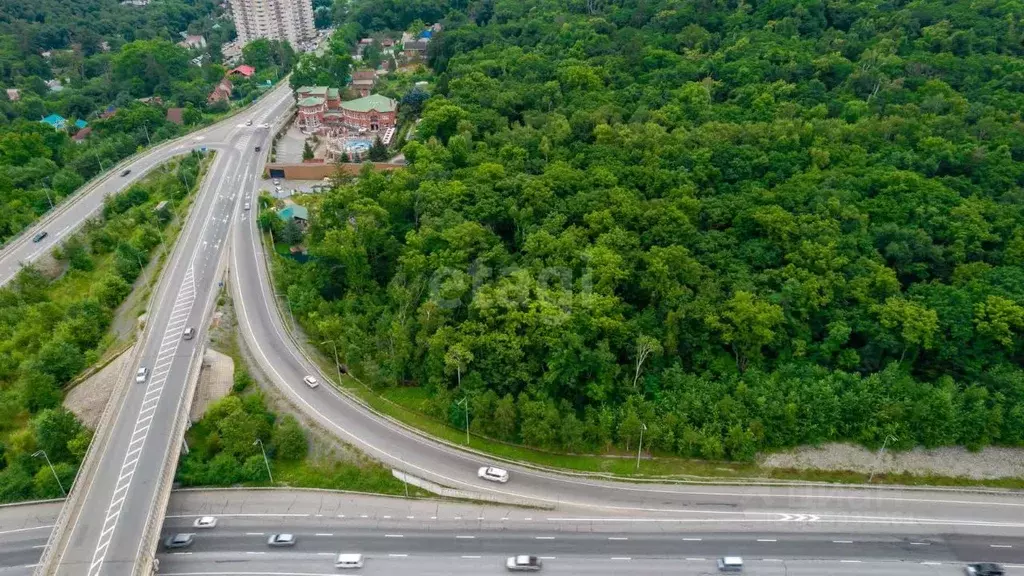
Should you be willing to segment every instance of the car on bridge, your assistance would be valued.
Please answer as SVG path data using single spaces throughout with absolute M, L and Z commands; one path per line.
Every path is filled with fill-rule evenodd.
M 180 533 L 168 537 L 164 542 L 165 547 L 168 549 L 176 549 L 187 548 L 193 544 L 195 535 L 191 533 Z
M 494 467 L 481 467 L 478 471 L 478 477 L 485 480 L 502 483 L 507 483 L 509 479 L 509 472 L 503 469 Z
M 506 559 L 506 567 L 508 571 L 540 571 L 542 568 L 542 562 L 537 556 L 521 555 L 510 557 Z
M 267 544 L 272 547 L 287 547 L 294 546 L 297 540 L 294 534 L 273 534 L 268 538 Z

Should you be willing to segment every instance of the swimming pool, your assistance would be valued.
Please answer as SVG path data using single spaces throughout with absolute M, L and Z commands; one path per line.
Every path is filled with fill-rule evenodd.
M 373 140 L 362 138 L 348 138 L 345 144 L 345 150 L 348 152 L 367 152 L 373 143 Z

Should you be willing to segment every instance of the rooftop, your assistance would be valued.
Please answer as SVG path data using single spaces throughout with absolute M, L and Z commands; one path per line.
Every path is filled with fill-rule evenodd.
M 295 218 L 308 221 L 309 217 L 308 209 L 304 206 L 293 204 L 289 204 L 289 205 L 279 210 L 278 215 L 280 219 L 287 221 Z
M 373 110 L 380 112 L 394 112 L 397 108 L 397 101 L 378 94 L 373 94 L 368 96 L 354 100 L 342 103 L 342 108 L 357 112 L 367 112 Z
M 306 94 L 309 96 L 326 96 L 329 90 L 328 86 L 303 86 L 296 91 L 300 94 Z
M 41 122 L 47 124 L 56 129 L 63 129 L 66 125 L 66 119 L 61 116 L 57 114 L 52 114 L 40 120 Z
M 297 105 L 301 107 L 316 106 L 324 104 L 324 99 L 319 97 L 310 97 L 303 98 L 298 101 Z

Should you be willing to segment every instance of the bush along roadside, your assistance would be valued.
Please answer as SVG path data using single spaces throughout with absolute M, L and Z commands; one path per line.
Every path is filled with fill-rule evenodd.
M 393 477 L 389 470 L 364 458 L 356 456 L 341 458 L 334 452 L 317 449 L 311 452 L 311 447 L 319 448 L 316 439 L 311 437 L 296 418 L 288 414 L 280 416 L 268 407 L 262 392 L 251 390 L 253 380 L 237 361 L 231 393 L 210 406 L 202 418 L 190 428 L 186 435 L 189 451 L 181 461 L 177 473 L 177 482 L 183 486 L 264 486 L 271 485 L 348 490 L 389 494 L 405 494 L 404 485 Z
M 202 155 L 194 154 L 157 170 L 121 194 L 108 198 L 102 212 L 54 251 L 54 262 L 25 267 L 8 285 L 0 289 L 0 502 L 57 497 L 69 488 L 92 435 L 73 414 L 59 406 L 66 388 L 82 371 L 98 361 L 117 339 L 109 331 L 117 309 L 132 291 L 134 283 L 153 257 L 157 257 L 162 239 L 173 241 L 178 229 L 173 216 L 185 213 L 191 188 L 197 182 L 204 165 Z

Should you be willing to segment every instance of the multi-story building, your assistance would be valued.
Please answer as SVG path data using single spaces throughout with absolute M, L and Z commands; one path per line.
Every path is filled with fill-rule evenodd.
M 351 131 L 356 132 L 385 133 L 396 124 L 397 101 L 384 96 L 375 94 L 349 101 L 340 101 L 339 89 L 324 87 L 302 87 L 297 90 L 298 103 L 298 125 L 305 134 L 339 135 Z
M 312 4 L 311 0 L 230 0 L 233 17 L 239 40 L 242 45 L 259 38 L 264 38 L 287 41 L 297 50 L 301 49 L 302 44 L 313 39 L 315 35 Z

